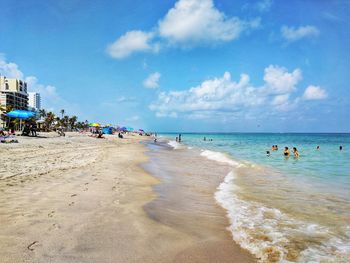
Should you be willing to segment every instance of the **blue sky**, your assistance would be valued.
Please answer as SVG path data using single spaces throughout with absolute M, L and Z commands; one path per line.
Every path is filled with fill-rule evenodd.
M 55 1 L 22 1 L 0 0 L 2 8 L 0 19 L 0 74 L 27 80 L 31 90 L 41 92 L 44 107 L 57 112 L 63 107 L 69 115 L 78 115 L 79 119 L 131 126 L 159 131 L 198 131 L 307 132 L 349 132 L 350 94 L 349 85 L 350 47 L 350 1 L 279 1 L 275 0 L 239 1 L 210 0 L 148 1 L 81 1 L 77 0 Z

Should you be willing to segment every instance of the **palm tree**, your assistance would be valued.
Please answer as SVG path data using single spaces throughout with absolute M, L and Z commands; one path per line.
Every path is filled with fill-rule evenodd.
M 40 108 L 39 113 L 40 118 L 45 118 L 47 113 L 46 114 L 46 110 L 45 109 L 41 109 Z
M 75 127 L 75 125 L 77 121 L 77 116 L 71 116 L 73 117 L 69 118 L 69 124 L 71 129 L 74 129 Z
M 53 112 L 49 112 L 46 114 L 45 121 L 45 126 L 47 130 L 51 130 L 50 129 L 55 119 L 55 114 Z
M 65 112 L 65 111 L 66 110 L 62 109 L 60 110 L 61 116 L 62 120 Z

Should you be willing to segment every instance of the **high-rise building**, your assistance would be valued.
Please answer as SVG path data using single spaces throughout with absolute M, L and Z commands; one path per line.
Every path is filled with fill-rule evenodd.
M 8 78 L 4 76 L 0 76 L 0 125 L 2 126 L 4 125 L 2 116 L 3 117 L 4 113 L 2 110 L 8 106 L 10 106 L 14 109 L 28 110 L 28 102 L 27 83 L 21 80 L 17 79 Z
M 41 100 L 40 93 L 32 92 L 28 92 L 28 106 L 33 109 L 36 110 L 36 111 L 41 109 Z

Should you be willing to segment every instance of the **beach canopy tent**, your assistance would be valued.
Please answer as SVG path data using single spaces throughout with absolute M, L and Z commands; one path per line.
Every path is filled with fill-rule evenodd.
M 35 112 L 23 110 L 14 110 L 7 113 L 6 116 L 12 118 L 16 118 L 20 119 L 20 131 L 22 128 L 22 120 L 24 119 L 28 119 L 32 118 L 36 116 Z
M 113 127 L 105 127 L 102 129 L 102 133 L 105 134 L 113 134 Z
M 98 123 L 90 123 L 89 126 L 92 127 L 99 127 L 102 126 Z

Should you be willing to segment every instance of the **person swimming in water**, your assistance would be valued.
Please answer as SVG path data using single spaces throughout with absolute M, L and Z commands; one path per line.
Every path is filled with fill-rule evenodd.
M 296 147 L 293 147 L 293 151 L 294 155 L 295 158 L 299 158 L 300 156 L 300 155 Z
M 343 147 L 344 146 L 339 146 L 339 150 L 342 151 Z
M 288 147 L 285 147 L 284 151 L 283 155 L 284 153 L 284 156 L 289 157 L 290 156 L 290 152 Z
M 318 145 L 316 149 L 316 150 L 320 150 L 320 146 Z
M 270 156 L 270 151 L 266 151 L 266 155 L 269 156 Z

